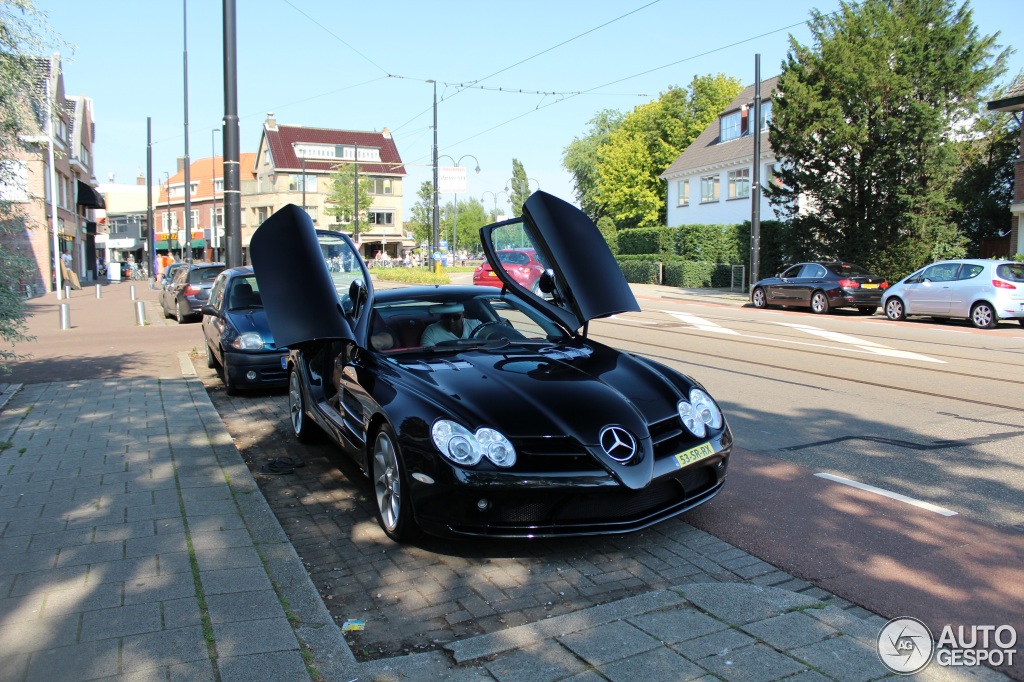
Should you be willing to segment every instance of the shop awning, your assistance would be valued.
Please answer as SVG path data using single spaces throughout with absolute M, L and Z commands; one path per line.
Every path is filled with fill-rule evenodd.
M 102 196 L 92 187 L 78 179 L 77 183 L 78 191 L 77 195 L 78 197 L 77 204 L 85 207 L 101 209 L 105 209 L 105 203 Z

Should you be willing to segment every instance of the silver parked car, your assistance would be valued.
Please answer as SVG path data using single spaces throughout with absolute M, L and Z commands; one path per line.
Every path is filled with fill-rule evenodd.
M 1024 327 L 1024 263 L 1002 260 L 966 259 L 934 263 L 908 276 L 888 289 L 883 295 L 882 305 L 887 317 L 892 320 L 902 320 L 911 315 L 969 319 L 977 328 L 993 328 L 1001 319 L 1016 320 Z

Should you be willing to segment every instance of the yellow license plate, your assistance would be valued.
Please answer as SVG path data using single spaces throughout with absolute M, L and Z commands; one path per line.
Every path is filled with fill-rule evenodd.
M 868 289 L 877 289 L 879 285 L 878 284 L 870 283 L 866 283 L 861 285 L 861 288 Z
M 682 452 L 675 455 L 676 464 L 678 468 L 682 468 L 693 463 L 711 456 L 715 454 L 714 448 L 708 443 L 704 443 L 696 447 Z
M 493 270 L 488 273 L 489 278 L 490 277 L 496 277 L 496 273 Z

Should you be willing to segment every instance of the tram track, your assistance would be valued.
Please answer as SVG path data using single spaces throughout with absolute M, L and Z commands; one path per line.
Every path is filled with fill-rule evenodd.
M 680 362 L 716 371 L 735 372 L 718 365 L 702 364 L 689 361 L 674 355 L 653 353 L 649 350 L 671 351 L 732 362 L 779 371 L 794 372 L 802 375 L 827 379 L 831 381 L 839 380 L 858 385 L 959 402 L 1015 412 L 1024 414 L 1024 405 L 1011 405 L 968 398 L 959 396 L 839 375 L 833 372 L 824 372 L 745 358 L 726 356 L 719 352 L 710 352 L 688 348 L 684 350 L 674 346 L 647 341 L 642 342 L 622 336 L 603 333 L 599 336 L 601 341 L 622 349 L 627 344 L 626 349 L 656 360 L 674 363 Z M 856 357 L 857 361 L 870 363 L 874 365 L 889 366 L 935 373 L 945 376 L 959 376 L 976 380 L 980 379 L 1019 386 L 1019 381 L 1008 378 L 982 376 L 973 373 L 955 372 L 948 369 L 912 366 L 868 357 Z M 701 338 L 713 338 L 717 341 L 732 341 L 777 350 L 778 346 L 766 343 L 751 342 L 749 338 L 741 341 L 742 337 L 735 339 L 724 336 L 715 336 L 700 334 Z M 822 353 L 819 348 L 813 355 L 840 358 L 850 360 L 850 356 L 831 353 Z M 808 350 L 787 348 L 802 353 L 812 353 Z M 625 324 L 634 328 L 647 329 L 642 327 Z

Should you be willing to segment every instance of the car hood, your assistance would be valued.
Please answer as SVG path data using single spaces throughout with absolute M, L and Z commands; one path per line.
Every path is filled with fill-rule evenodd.
M 348 319 L 345 315 L 310 218 L 300 207 L 289 203 L 262 223 L 251 239 L 249 251 L 273 338 L 282 346 L 290 346 L 319 339 L 353 339 L 354 335 Z
M 582 341 L 575 344 L 535 349 L 463 352 L 457 359 L 441 354 L 436 357 L 394 358 L 409 376 L 409 383 L 471 429 L 487 426 L 498 429 L 514 442 L 531 439 L 567 436 L 586 446 L 587 451 L 624 485 L 635 490 L 645 487 L 653 477 L 654 458 L 649 425 L 678 416 L 676 404 L 689 392 L 672 384 L 648 362 L 595 343 Z M 606 426 L 622 426 L 637 438 L 641 455 L 626 465 L 615 461 L 600 447 L 600 434 Z
M 266 347 L 271 349 L 276 348 L 274 338 L 264 309 L 254 308 L 253 309 L 228 311 L 226 315 L 239 335 L 247 333 L 256 333 L 260 335 Z
M 482 227 L 480 233 L 485 256 L 498 277 L 513 291 L 532 298 L 536 304 L 573 330 L 585 326 L 590 320 L 630 311 L 639 311 L 640 307 L 606 241 L 593 221 L 579 209 L 563 200 L 538 190 L 524 202 L 522 222 L 532 241 L 539 261 L 554 272 L 559 297 L 549 300 L 533 294 L 516 281 L 501 264 L 492 236 L 496 229 L 517 221 L 508 221 Z

